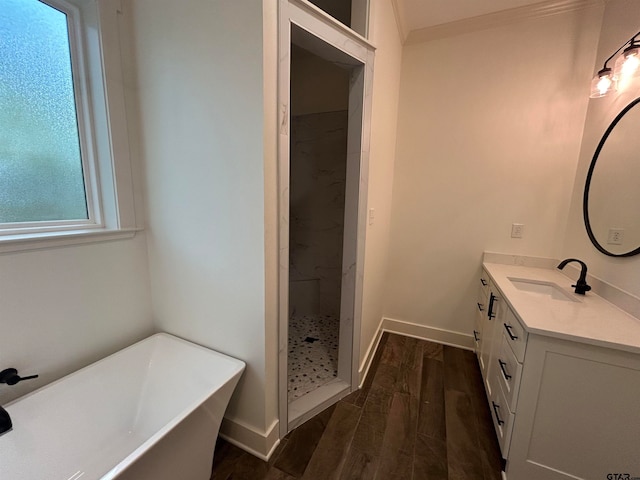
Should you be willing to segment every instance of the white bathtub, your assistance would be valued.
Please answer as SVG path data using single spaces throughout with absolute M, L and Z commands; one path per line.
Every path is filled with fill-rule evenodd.
M 214 447 L 224 412 L 245 365 L 243 362 L 166 334 L 157 334 L 29 394 L 5 406 L 13 421 L 13 430 L 0 437 L 0 480 L 87 480 L 100 479 L 137 480 L 206 480 L 210 478 Z

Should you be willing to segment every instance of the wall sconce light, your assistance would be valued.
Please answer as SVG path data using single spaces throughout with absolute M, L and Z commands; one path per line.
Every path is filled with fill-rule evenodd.
M 631 39 L 626 42 L 605 61 L 602 69 L 596 74 L 591 83 L 591 89 L 590 98 L 597 98 L 602 97 L 625 86 L 632 78 L 640 73 L 640 40 L 636 40 L 640 33 L 638 31 Z M 606 65 L 622 50 L 622 54 L 616 59 L 615 65 L 613 70 Z

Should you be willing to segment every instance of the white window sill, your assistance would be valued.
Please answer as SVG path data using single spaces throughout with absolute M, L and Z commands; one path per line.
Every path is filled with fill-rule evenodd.
M 128 228 L 119 230 L 93 229 L 75 230 L 54 232 L 21 234 L 0 236 L 0 253 L 5 253 L 32 250 L 53 248 L 67 246 L 101 242 L 133 238 L 137 232 L 142 230 L 142 228 Z

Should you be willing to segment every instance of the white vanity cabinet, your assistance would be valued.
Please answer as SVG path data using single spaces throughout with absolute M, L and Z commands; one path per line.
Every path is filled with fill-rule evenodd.
M 515 421 L 506 473 L 508 480 L 632 479 L 640 476 L 640 355 L 537 335 L 531 335 L 528 341 L 526 357 L 518 398 L 518 414 Z
M 510 279 L 533 278 L 538 282 L 549 281 L 562 286 L 571 282 L 551 271 L 485 264 L 482 278 L 489 279 L 489 303 L 483 315 L 478 317 L 480 334 L 476 347 L 493 421 L 506 466 L 504 475 L 507 480 L 599 480 L 640 478 L 640 320 L 626 314 L 594 295 L 577 297 L 562 306 L 534 297 L 521 296 L 509 285 Z

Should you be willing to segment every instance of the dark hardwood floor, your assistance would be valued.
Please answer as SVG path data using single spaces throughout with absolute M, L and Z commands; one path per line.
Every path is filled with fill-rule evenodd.
M 327 479 L 344 480 L 366 479 L 387 480 L 499 480 L 502 462 L 490 415 L 479 369 L 473 352 L 398 335 L 384 333 L 363 388 L 345 398 L 297 428 L 284 438 L 269 462 L 264 462 L 219 438 L 214 455 L 212 480 L 323 480 Z

